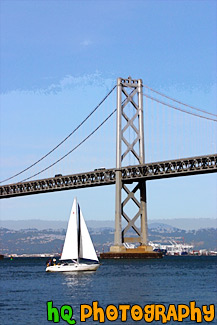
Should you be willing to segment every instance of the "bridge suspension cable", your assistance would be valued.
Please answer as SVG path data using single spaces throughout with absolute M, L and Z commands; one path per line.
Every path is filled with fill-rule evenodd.
M 107 117 L 107 118 L 102 121 L 96 128 L 77 145 L 74 147 L 64 155 L 53 163 L 48 166 L 40 171 L 26 178 L 19 182 L 24 182 L 44 172 L 52 167 L 61 161 L 74 151 L 79 147 L 85 142 L 108 121 L 117 110 L 117 108 L 115 108 Z M 122 102 L 123 105 L 127 100 L 127 98 L 125 98 Z M 116 86 L 110 91 L 110 93 L 114 90 Z M 132 90 L 129 94 L 129 97 L 133 92 Z M 109 93 L 107 96 L 108 97 Z
M 1 181 L 0 182 L 1 183 L 2 183 L 16 177 L 20 175 L 31 168 L 36 165 L 48 156 L 53 152 L 59 147 L 69 138 L 84 124 L 103 103 L 109 96 L 114 90 L 116 88 L 116 84 L 101 101 L 91 112 L 74 130 L 57 145 L 46 154 L 39 159 L 37 161 L 21 171 L 14 175 Z M 62 160 L 61 158 L 59 161 Z
M 117 109 L 115 108 L 112 113 L 110 113 L 105 120 L 101 123 L 86 137 L 77 145 L 68 152 L 63 156 L 50 165 L 39 172 L 21 181 L 22 182 L 26 181 L 38 175 L 52 167 L 62 160 L 79 147 L 97 131 L 108 119 L 115 113 Z
M 162 96 L 173 101 L 185 106 L 198 111 L 211 115 L 217 117 L 217 115 L 206 111 L 195 107 L 182 102 L 168 96 L 162 93 L 157 91 L 146 85 L 144 85 L 144 87 L 160 95 L 161 96 Z
M 162 104 L 163 105 L 167 106 L 176 110 L 178 110 L 187 114 L 195 116 L 201 118 L 209 120 L 216 122 L 217 122 L 217 119 L 212 119 L 214 118 L 204 116 L 194 113 L 188 111 L 181 108 L 175 106 L 168 103 L 166 103 L 158 99 L 153 97 L 146 94 L 143 94 L 144 97 L 145 95 L 145 97 Z M 212 114 L 212 115 L 216 116 L 213 114 Z

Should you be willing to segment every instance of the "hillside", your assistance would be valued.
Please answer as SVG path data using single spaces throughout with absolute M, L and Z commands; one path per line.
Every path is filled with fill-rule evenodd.
M 5 228 L 0 228 L 0 253 L 5 254 L 31 254 L 60 253 L 61 251 L 65 236 L 65 230 L 53 230 L 49 229 L 45 230 L 32 229 L 12 230 Z M 157 224 L 154 228 L 149 228 L 149 240 L 164 243 L 170 240 L 174 240 L 179 242 L 183 242 L 194 245 L 194 250 L 202 249 L 217 250 L 217 229 L 213 228 L 187 231 L 162 224 Z M 91 228 L 90 233 L 93 241 L 96 248 L 99 252 L 103 251 L 108 251 L 113 242 L 114 236 L 114 232 L 113 228 L 101 228 L 97 229 Z
M 159 224 L 164 224 L 173 227 L 186 230 L 196 230 L 210 228 L 217 228 L 217 218 L 175 218 L 171 219 L 157 219 L 153 220 L 148 218 L 148 226 L 152 228 Z M 13 230 L 27 229 L 32 228 L 36 228 L 39 230 L 50 229 L 57 230 L 62 229 L 66 229 L 67 225 L 67 221 L 61 220 L 43 220 L 39 219 L 19 220 L 0 220 L 0 227 L 1 227 Z M 106 227 L 114 228 L 114 220 L 86 220 L 88 228 L 108 228 Z

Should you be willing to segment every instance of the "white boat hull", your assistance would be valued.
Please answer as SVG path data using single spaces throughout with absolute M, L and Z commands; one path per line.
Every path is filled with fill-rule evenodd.
M 46 268 L 46 272 L 74 272 L 95 271 L 98 269 L 99 265 L 100 264 L 76 264 L 72 263 L 70 264 L 65 264 L 49 266 Z

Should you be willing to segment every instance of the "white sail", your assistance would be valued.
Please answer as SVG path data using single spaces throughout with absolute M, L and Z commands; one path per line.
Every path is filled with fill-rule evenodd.
M 71 212 L 67 230 L 64 244 L 61 256 L 61 260 L 69 260 L 78 259 L 78 240 L 77 221 L 77 200 L 75 197 L 73 204 Z
M 80 211 L 80 244 L 79 257 L 81 258 L 88 259 L 96 261 L 98 261 L 98 260 L 93 244 L 91 239 L 85 222 L 81 210 Z

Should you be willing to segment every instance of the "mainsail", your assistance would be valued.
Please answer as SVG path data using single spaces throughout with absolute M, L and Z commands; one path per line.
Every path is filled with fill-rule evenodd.
M 75 197 L 73 204 L 69 220 L 64 244 L 61 256 L 61 260 L 69 260 L 78 259 L 78 240 L 77 221 L 77 200 Z

